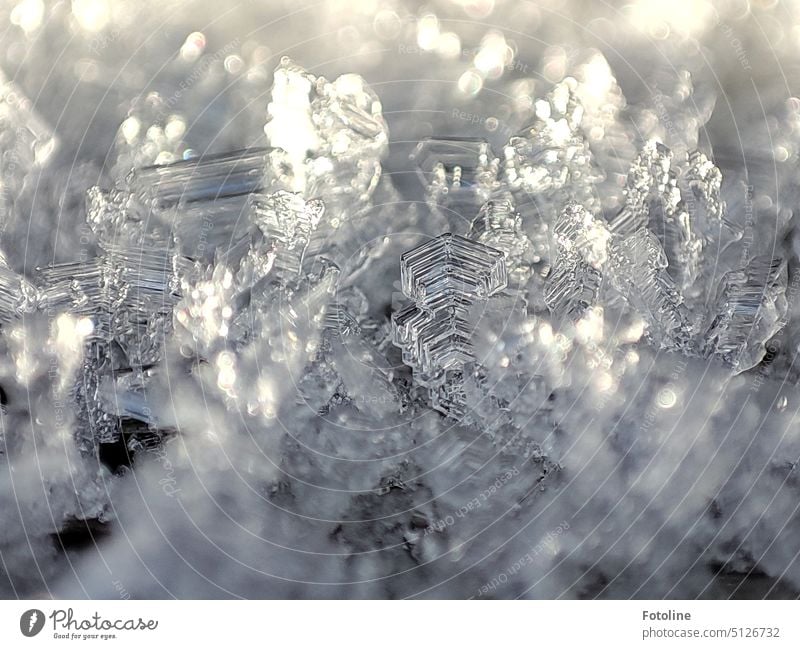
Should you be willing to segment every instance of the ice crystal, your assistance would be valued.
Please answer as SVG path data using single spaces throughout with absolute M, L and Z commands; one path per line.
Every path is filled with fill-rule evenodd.
M 475 302 L 485 300 L 507 286 L 507 277 L 504 253 L 461 236 L 447 233 L 403 254 L 401 261 L 401 282 L 404 294 L 415 302 L 393 315 L 393 331 L 394 343 L 403 349 L 404 362 L 414 368 L 417 379 L 430 390 L 434 407 L 448 414 L 460 414 L 466 405 L 460 388 L 461 374 L 465 365 L 475 360 L 470 343 L 471 333 L 467 312 Z
M 554 227 L 553 236 L 554 251 L 551 255 L 554 261 L 547 282 L 544 300 L 557 320 L 577 321 L 598 301 L 603 281 L 603 268 L 607 260 L 610 234 L 604 223 L 580 206 L 571 203 L 562 212 Z
M 766 355 L 765 343 L 782 328 L 787 311 L 786 292 L 786 264 L 780 259 L 757 257 L 751 260 L 745 268 L 727 273 L 722 279 L 713 311 L 713 317 L 705 334 L 704 352 L 708 355 L 715 354 L 731 365 L 738 373 L 756 366 Z
M 465 229 L 461 220 L 466 219 L 468 223 L 488 199 L 497 182 L 499 163 L 487 141 L 480 138 L 426 138 L 418 144 L 412 156 L 422 183 L 425 188 L 427 200 L 437 209 L 442 211 L 451 227 Z

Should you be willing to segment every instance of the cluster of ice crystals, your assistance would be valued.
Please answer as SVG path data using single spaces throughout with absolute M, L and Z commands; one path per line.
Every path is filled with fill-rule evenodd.
M 588 198 L 583 193 L 594 183 L 602 178 L 594 163 L 591 148 L 581 128 L 584 110 L 575 92 L 577 84 L 575 79 L 570 77 L 558 83 L 547 97 L 534 102 L 535 114 L 533 122 L 518 134 L 510 138 L 504 149 L 503 179 L 514 192 L 520 191 L 534 196 L 561 190 L 579 191 L 578 199 Z
M 288 188 L 305 196 L 322 198 L 329 207 L 351 208 L 369 199 L 377 186 L 381 170 L 381 159 L 388 149 L 388 132 L 379 98 L 359 75 L 345 74 L 332 82 L 312 74 L 289 59 L 284 57 L 275 72 L 265 132 L 270 143 L 284 152 L 283 161 L 288 169 L 285 180 Z
M 699 262 L 703 243 L 692 224 L 690 215 L 684 203 L 678 183 L 678 175 L 673 167 L 673 154 L 666 146 L 652 140 L 647 142 L 629 170 L 625 191 L 625 201 L 622 209 L 613 220 L 610 227 L 617 235 L 626 236 L 643 228 L 648 228 L 656 234 L 668 258 L 670 271 L 683 291 L 693 285 L 697 277 Z

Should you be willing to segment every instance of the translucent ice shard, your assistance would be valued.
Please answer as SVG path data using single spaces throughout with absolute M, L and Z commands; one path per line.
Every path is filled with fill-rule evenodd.
M 499 163 L 487 141 L 477 138 L 431 138 L 422 139 L 411 156 L 425 189 L 428 201 L 443 212 L 451 226 L 464 228 L 463 219 L 471 220 L 479 209 L 488 199 L 497 182 Z
M 715 355 L 731 365 L 736 373 L 755 367 L 766 355 L 765 343 L 783 327 L 787 311 L 786 289 L 787 285 L 787 266 L 782 260 L 765 257 L 755 257 L 742 269 L 726 273 L 719 286 L 716 303 L 706 332 L 703 352 L 708 356 Z
M 666 269 L 668 264 L 663 248 L 655 235 L 646 228 L 637 231 L 613 245 L 611 251 L 611 276 L 614 288 L 622 294 L 643 319 L 646 327 L 645 334 L 655 346 L 691 352 L 692 333 L 683 297 Z
M 140 248 L 110 247 L 104 259 L 104 271 L 106 275 L 107 302 L 112 315 L 111 326 L 112 335 L 125 352 L 133 366 L 154 364 L 160 358 L 166 335 L 172 330 L 172 312 L 180 297 L 180 272 L 183 262 L 171 248 Z
M 510 199 L 490 200 L 483 206 L 471 225 L 468 237 L 495 249 L 501 250 L 505 255 L 509 287 L 524 287 L 533 272 L 533 266 L 538 260 L 531 241 L 522 229 L 522 219 Z
M 158 428 L 170 427 L 174 426 L 174 422 L 167 422 L 161 419 L 154 413 L 155 404 L 151 403 L 152 389 L 151 383 L 156 375 L 155 370 L 147 370 L 142 372 L 136 371 L 121 373 L 117 375 L 105 374 L 98 383 L 96 399 L 105 412 L 122 419 L 135 420 L 144 424 L 154 431 Z
M 38 279 L 41 286 L 41 308 L 51 316 L 66 313 L 91 318 L 99 334 L 101 329 L 107 330 L 109 307 L 105 268 L 103 258 L 95 258 L 82 262 L 70 262 L 37 269 Z
M 603 269 L 609 255 L 610 233 L 604 222 L 596 218 L 582 206 L 572 203 L 564 208 L 554 226 L 553 235 L 552 268 L 547 280 L 544 299 L 551 312 L 557 320 L 565 319 L 570 322 L 576 322 L 598 301 L 603 281 Z
M 275 153 L 273 149 L 255 148 L 204 156 L 170 164 L 148 166 L 134 169 L 126 181 L 130 190 L 142 203 L 155 209 L 164 209 L 178 205 L 244 195 L 263 190 L 271 180 L 269 176 Z
M 76 417 L 76 438 L 81 452 L 85 454 L 94 454 L 98 444 L 113 443 L 119 439 L 122 429 L 119 417 L 104 406 L 99 394 L 99 390 L 103 380 L 103 376 L 110 368 L 107 347 L 101 343 L 92 343 L 87 345 L 83 362 L 78 372 L 71 395 Z
M 454 396 L 459 391 L 455 379 L 466 364 L 475 361 L 471 345 L 471 325 L 467 316 L 471 305 L 487 299 L 506 287 L 505 254 L 483 244 L 448 233 L 421 245 L 401 256 L 401 283 L 404 294 L 416 302 L 392 314 L 393 342 L 403 350 L 403 361 L 414 369 L 415 379 L 430 390 L 433 406 L 446 414 L 458 415 L 456 411 L 449 410 L 447 404 L 462 403 Z M 442 398 L 442 388 L 455 399 Z
M 282 149 L 288 170 L 285 179 L 289 189 L 299 192 L 308 197 L 318 196 L 331 206 L 335 200 L 343 205 L 366 200 L 374 191 L 381 172 L 380 161 L 388 148 L 388 133 L 379 98 L 359 75 L 344 74 L 332 82 L 310 73 L 284 56 L 275 73 L 265 132 L 271 145 Z

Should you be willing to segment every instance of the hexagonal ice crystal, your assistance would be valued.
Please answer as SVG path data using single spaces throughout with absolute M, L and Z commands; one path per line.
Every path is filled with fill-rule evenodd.
M 486 298 L 506 287 L 507 277 L 504 253 L 456 234 L 446 233 L 401 255 L 401 283 L 403 292 L 423 307 L 434 308 L 443 300 L 466 298 Z

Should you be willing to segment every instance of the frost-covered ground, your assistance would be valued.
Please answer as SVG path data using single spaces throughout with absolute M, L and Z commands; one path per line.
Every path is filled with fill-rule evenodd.
M 592 598 L 797 597 L 800 592 L 800 407 L 797 202 L 800 195 L 800 6 L 793 2 L 635 1 L 622 6 L 594 2 L 490 0 L 287 2 L 9 1 L 0 6 L 0 401 L 0 594 L 5 597 Z

